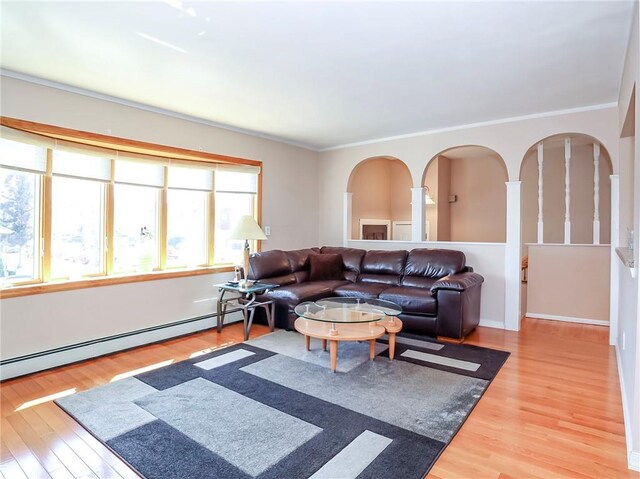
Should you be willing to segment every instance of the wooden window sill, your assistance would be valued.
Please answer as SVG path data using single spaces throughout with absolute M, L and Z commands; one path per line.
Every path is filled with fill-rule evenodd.
M 234 271 L 234 267 L 230 265 L 205 267 L 190 269 L 169 270 L 137 274 L 123 275 L 104 277 L 99 277 L 68 281 L 32 284 L 5 288 L 0 290 L 0 297 L 3 299 L 32 295 L 88 288 L 123 284 L 156 280 L 168 279 L 200 275 L 230 272 Z

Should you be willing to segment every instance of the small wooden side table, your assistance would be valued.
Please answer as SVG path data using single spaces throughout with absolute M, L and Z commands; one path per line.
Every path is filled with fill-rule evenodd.
M 256 308 L 263 308 L 265 310 L 270 331 L 274 331 L 275 314 L 275 305 L 273 300 L 257 301 L 256 297 L 278 287 L 280 285 L 255 282 L 244 288 L 238 284 L 226 283 L 215 285 L 221 293 L 217 303 L 217 333 L 221 332 L 225 316 L 228 313 L 239 311 L 243 311 L 243 321 L 244 341 L 248 340 Z M 224 297 L 228 294 L 236 294 L 230 297 Z

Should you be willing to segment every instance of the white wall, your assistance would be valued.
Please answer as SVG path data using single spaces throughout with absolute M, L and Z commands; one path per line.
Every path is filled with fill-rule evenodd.
M 271 236 L 263 244 L 263 249 L 293 249 L 318 245 L 318 155 L 314 152 L 282 143 L 218 128 L 166 115 L 12 78 L 2 77 L 1 94 L 2 115 L 69 128 L 160 144 L 263 161 L 263 225 L 271 226 Z M 48 349 L 172 322 L 209 313 L 214 310 L 213 297 L 217 295 L 212 285 L 226 279 L 228 275 L 202 275 L 187 278 L 171 279 L 4 299 L 1 305 L 1 359 L 6 359 Z
M 623 402 L 630 465 L 637 470 L 640 470 L 640 284 L 638 280 L 639 265 L 640 226 L 640 95 L 635 95 L 635 140 L 633 144 L 633 167 L 621 169 L 620 188 L 620 244 L 626 243 L 626 227 L 632 225 L 634 230 L 635 270 L 635 277 L 631 277 L 631 272 L 614 258 L 615 264 L 612 264 L 612 281 L 619 282 L 617 329 L 615 340 L 621 384 L 623 391 Z M 621 84 L 617 127 L 618 133 L 622 131 L 635 84 L 637 91 L 640 78 L 640 11 L 636 2 L 632 20 L 633 24 Z M 630 147 L 629 138 L 620 141 L 622 150 Z M 629 175 L 632 171 L 634 177 L 631 181 L 622 174 Z M 633 191 L 628 190 L 633 183 Z

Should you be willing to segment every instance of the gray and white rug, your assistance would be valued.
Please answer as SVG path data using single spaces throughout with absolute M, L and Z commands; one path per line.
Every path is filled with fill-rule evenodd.
M 339 343 L 337 374 L 329 371 L 329 353 L 321 349 L 320 341 L 312 341 L 312 351 L 305 350 L 303 337 L 295 332 L 279 331 L 247 342 L 111 383 L 58 400 L 57 404 L 146 478 L 312 478 L 316 479 L 383 478 L 423 478 L 466 419 L 507 358 L 509 353 L 473 346 L 448 344 L 398 337 L 395 361 L 389 361 L 386 344 L 378 343 L 376 360 L 370 362 L 368 342 Z

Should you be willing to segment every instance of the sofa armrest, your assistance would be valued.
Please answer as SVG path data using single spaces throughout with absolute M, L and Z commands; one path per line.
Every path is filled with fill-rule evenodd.
M 430 289 L 433 294 L 440 290 L 446 290 L 463 292 L 475 286 L 482 284 L 484 280 L 483 276 L 472 272 L 465 272 L 452 275 L 446 276 L 434 282 Z

